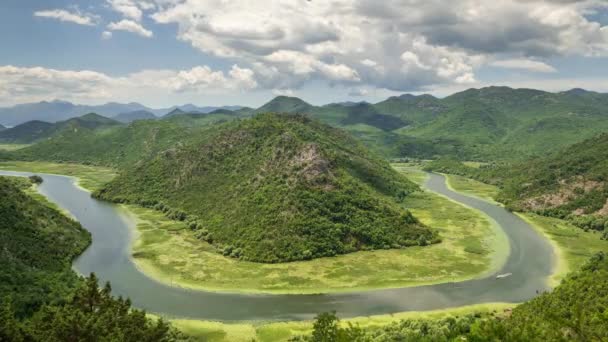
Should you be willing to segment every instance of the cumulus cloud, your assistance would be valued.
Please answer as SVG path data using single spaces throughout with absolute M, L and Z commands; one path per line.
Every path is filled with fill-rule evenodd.
M 121 77 L 114 77 L 98 72 L 86 70 L 61 70 L 39 67 L 20 67 L 8 65 L 0 67 L 0 103 L 9 104 L 54 99 L 58 98 L 80 102 L 86 102 L 92 100 L 106 100 L 124 98 L 123 94 L 175 94 L 179 93 L 192 94 L 224 94 L 228 92 L 254 89 L 258 87 L 252 70 L 235 65 L 227 72 L 213 70 L 207 66 L 197 66 L 187 70 L 146 70 Z
M 122 21 L 109 23 L 107 27 L 110 30 L 119 30 L 131 32 L 147 38 L 151 38 L 153 36 L 153 32 L 144 28 L 141 24 L 131 20 L 123 19 Z
M 511 69 L 520 69 L 534 72 L 549 73 L 558 72 L 555 68 L 543 62 L 534 60 L 526 59 L 508 59 L 504 60 L 499 60 L 491 62 L 490 65 L 497 67 Z
M 39 17 L 49 18 L 56 19 L 63 22 L 69 22 L 81 25 L 94 26 L 96 23 L 96 16 L 86 13 L 82 13 L 77 9 L 71 12 L 67 10 L 61 9 L 53 9 L 51 10 L 46 10 L 38 11 L 34 12 L 34 16 Z
M 0 66 L 0 94 L 2 94 L 0 101 L 5 103 L 16 102 L 25 102 L 35 99 L 72 98 L 88 99 L 93 98 L 107 98 L 111 95 L 109 91 L 108 87 L 113 81 L 111 78 L 104 74 L 92 71 L 78 71 L 50 69 L 39 67 L 18 67 L 9 65 L 7 66 Z
M 137 1 L 127 0 L 107 0 L 108 5 L 115 11 L 121 13 L 124 17 L 129 18 L 136 21 L 141 21 L 143 12 L 141 8 Z M 143 9 L 151 9 L 150 7 L 144 6 Z M 146 4 L 144 1 L 142 4 Z
M 249 69 L 241 68 L 234 64 L 227 75 L 220 71 L 214 71 L 207 66 L 198 66 L 191 69 L 178 72 L 175 76 L 169 78 L 167 81 L 171 89 L 178 92 L 191 91 L 203 91 L 217 88 L 224 89 L 236 89 L 249 90 L 257 87 L 257 82 L 255 81 L 253 71 Z
M 605 2 L 593 0 L 506 0 L 502 1 L 480 0 L 455 0 L 447 4 L 442 0 L 391 0 L 379 2 L 375 0 L 337 0 L 315 1 L 289 0 L 260 3 L 246 0 L 206 0 L 156 0 L 154 13 L 150 15 L 157 23 L 178 24 L 178 38 L 207 54 L 230 59 L 254 71 L 257 84 L 268 89 L 294 89 L 310 80 L 318 79 L 351 87 L 370 86 L 398 91 L 420 90 L 435 85 L 475 83 L 475 69 L 494 60 L 508 60 L 510 56 L 523 56 L 532 62 L 539 58 L 569 55 L 608 56 L 608 27 L 590 19 L 589 13 L 608 6 Z M 542 70 L 542 65 L 527 62 L 527 69 Z

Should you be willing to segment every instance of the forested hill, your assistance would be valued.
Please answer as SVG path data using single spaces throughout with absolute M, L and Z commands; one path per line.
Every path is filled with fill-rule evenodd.
M 212 243 L 226 254 L 248 260 L 264 262 L 292 261 L 346 253 L 369 248 L 398 248 L 435 242 L 437 237 L 401 207 L 399 200 L 418 189 L 415 185 L 392 169 L 388 163 L 371 154 L 347 134 L 302 116 L 293 115 L 262 114 L 250 119 L 230 122 L 214 127 L 209 133 L 199 135 L 196 141 L 174 146 L 124 172 L 95 195 L 110 201 L 138 203 L 166 211 L 170 216 L 191 221 L 200 238 Z
M 19 317 L 29 315 L 44 303 L 56 303 L 62 301 L 77 285 L 78 277 L 71 269 L 71 262 L 90 244 L 90 235 L 78 224 L 56 210 L 43 205 L 24 193 L 22 190 L 32 185 L 28 179 L 0 177 L 0 249 L 0 302 L 8 297 L 12 298 L 13 305 Z
M 502 196 L 506 202 L 517 208 L 538 211 L 548 215 L 560 217 L 570 217 L 579 225 L 599 230 L 604 229 L 604 223 L 608 218 L 608 134 L 603 134 L 597 137 L 572 146 L 552 156 L 545 158 L 532 159 L 525 163 L 517 164 L 503 171 L 504 176 Z
M 604 134 L 571 146 L 551 155 L 541 158 L 532 158 L 523 162 L 491 165 L 477 169 L 468 167 L 454 160 L 439 160 L 428 165 L 431 170 L 465 175 L 500 186 L 499 200 L 515 210 L 534 211 L 549 216 L 569 219 L 579 226 L 596 230 L 604 230 L 608 216 L 608 134 Z

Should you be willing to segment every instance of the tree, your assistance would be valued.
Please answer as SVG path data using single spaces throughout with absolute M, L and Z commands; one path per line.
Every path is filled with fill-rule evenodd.
M 0 342 L 18 342 L 23 341 L 23 335 L 21 325 L 16 319 L 14 309 L 13 309 L 11 300 L 9 298 L 5 298 L 0 304 Z

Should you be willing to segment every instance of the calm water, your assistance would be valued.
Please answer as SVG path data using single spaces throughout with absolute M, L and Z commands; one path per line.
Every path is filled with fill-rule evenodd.
M 55 175 L 42 175 L 44 181 L 39 188 L 40 192 L 69 212 L 92 234 L 93 243 L 74 263 L 74 269 L 82 274 L 96 273 L 101 280 L 111 282 L 114 294 L 130 298 L 136 307 L 167 316 L 199 319 L 232 321 L 241 320 L 290 320 L 309 319 L 320 312 L 335 310 L 342 317 L 347 317 L 438 309 L 490 302 L 521 302 L 534 297 L 538 291 L 547 290 L 546 279 L 551 273 L 553 262 L 553 252 L 550 244 L 523 220 L 499 206 L 449 190 L 442 175 L 431 174 L 425 186 L 431 190 L 486 213 L 502 227 L 509 239 L 511 247 L 509 256 L 498 272 L 486 278 L 454 283 L 343 294 L 309 295 L 248 295 L 187 290 L 158 283 L 137 270 L 130 258 L 130 247 L 134 223 L 116 206 L 91 198 L 89 193 L 75 186 L 73 178 Z M 32 175 L 24 172 L 0 171 L 0 175 Z M 508 278 L 497 279 L 496 274 L 513 273 Z

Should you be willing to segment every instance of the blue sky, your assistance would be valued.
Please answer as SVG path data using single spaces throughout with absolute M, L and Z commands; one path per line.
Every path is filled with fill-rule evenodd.
M 80 103 L 128 102 L 133 101 L 156 107 L 187 103 L 202 105 L 238 104 L 256 106 L 279 94 L 294 95 L 316 104 L 349 100 L 376 101 L 394 94 L 428 92 L 440 96 L 468 88 L 496 84 L 558 91 L 576 87 L 608 92 L 608 6 L 607 1 L 589 0 L 552 1 L 546 0 L 509 0 L 501 1 L 458 0 L 447 3 L 438 0 L 377 2 L 369 0 L 327 0 L 323 2 L 292 0 L 257 2 L 242 0 L 106 0 L 102 1 L 30 0 L 4 0 L 0 5 L 0 106 L 58 98 Z

